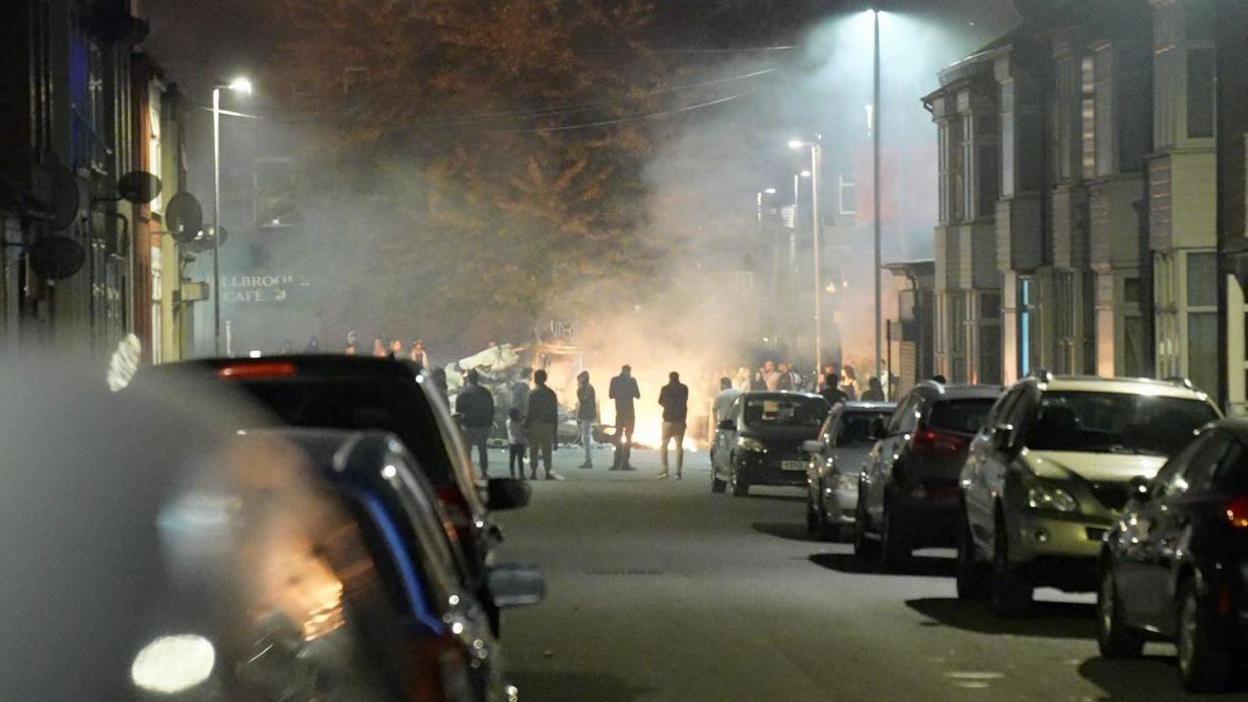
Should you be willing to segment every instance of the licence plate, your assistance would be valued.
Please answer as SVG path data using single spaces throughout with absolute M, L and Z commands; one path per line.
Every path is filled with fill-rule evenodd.
M 781 465 L 781 469 L 785 471 L 806 471 L 806 463 L 801 461 L 782 461 Z

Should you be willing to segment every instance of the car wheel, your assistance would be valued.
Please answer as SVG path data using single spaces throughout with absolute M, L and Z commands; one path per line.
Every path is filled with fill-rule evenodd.
M 955 568 L 957 596 L 959 600 L 970 601 L 985 600 L 988 596 L 991 584 L 991 575 L 986 565 L 978 561 L 973 538 L 970 530 L 969 521 L 963 512 L 957 545 L 957 559 Z
M 911 550 L 905 534 L 903 526 L 897 516 L 897 510 L 892 504 L 892 500 L 886 497 L 884 504 L 881 524 L 879 549 L 877 553 L 877 562 L 879 570 L 887 572 L 903 570 L 911 554 Z
M 1003 520 L 999 519 L 994 534 L 994 553 L 990 594 L 990 608 L 994 615 L 1005 617 L 1017 617 L 1025 615 L 1030 609 L 1033 596 L 1033 587 L 1028 578 L 1024 566 L 1010 562 L 1008 551 L 1008 537 Z
M 731 494 L 735 497 L 742 497 L 748 495 L 749 484 L 740 476 L 740 472 L 734 460 L 730 464 L 730 470 L 729 485 L 731 489 Z
M 863 502 L 863 492 L 860 491 L 855 513 L 855 519 L 853 543 L 854 554 L 857 559 L 864 561 L 872 559 L 879 546 L 877 542 L 869 538 L 866 533 L 867 525 L 867 520 L 865 506 Z
M 1195 579 L 1189 577 L 1180 588 L 1178 604 L 1178 638 L 1177 643 L 1179 671 L 1183 686 L 1190 692 L 1221 692 L 1229 685 L 1231 670 L 1231 657 L 1229 653 L 1216 647 L 1210 636 L 1209 615 L 1201 605 L 1197 595 Z
M 1138 633 L 1130 629 L 1123 623 L 1112 568 L 1107 562 L 1102 566 L 1097 604 L 1098 646 L 1102 656 L 1106 658 L 1131 659 L 1140 657 L 1145 643 L 1143 637 Z

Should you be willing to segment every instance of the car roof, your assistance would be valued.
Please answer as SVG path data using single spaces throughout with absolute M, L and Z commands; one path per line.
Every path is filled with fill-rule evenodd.
M 752 391 L 743 393 L 743 397 L 747 399 L 790 399 L 796 397 L 805 399 L 827 401 L 822 396 L 808 392 L 798 391 Z
M 999 396 L 1004 390 L 1003 386 L 982 384 L 944 384 L 933 381 L 925 381 L 915 386 L 915 390 L 925 395 L 934 395 L 936 400 L 979 399 L 993 399 Z
M 852 401 L 843 403 L 844 407 L 844 412 L 858 412 L 863 413 L 867 412 L 894 411 L 897 407 L 897 402 L 871 401 Z
M 1227 431 L 1243 442 L 1248 443 L 1248 419 L 1242 418 L 1233 418 L 1231 419 L 1223 419 L 1206 426 L 1216 428 Z
M 1050 376 L 1028 378 L 1023 381 L 1037 384 L 1043 391 L 1094 392 L 1130 394 L 1143 394 L 1156 396 L 1198 400 L 1207 400 L 1207 394 L 1184 383 L 1147 378 L 1109 378 L 1093 376 Z
M 261 366 L 285 364 L 292 365 L 300 377 L 328 376 L 379 377 L 412 377 L 419 371 L 419 366 L 413 362 L 386 357 L 356 356 L 341 354 L 291 354 L 245 358 L 230 358 L 220 357 L 188 360 L 154 366 L 153 368 L 171 371 L 181 371 L 198 369 L 215 371 L 225 367 Z

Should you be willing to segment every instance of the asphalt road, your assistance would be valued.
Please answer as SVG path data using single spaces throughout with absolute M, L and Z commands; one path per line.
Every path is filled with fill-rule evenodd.
M 1142 661 L 1113 663 L 1099 658 L 1094 640 L 1093 598 L 1041 590 L 1035 615 L 1023 620 L 995 620 L 979 605 L 959 603 L 954 596 L 951 551 L 923 551 L 908 575 L 865 574 L 856 567 L 849 545 L 814 542 L 805 537 L 801 491 L 771 490 L 744 499 L 711 494 L 705 454 L 690 459 L 682 482 L 656 480 L 658 458 L 651 452 L 635 452 L 636 473 L 608 472 L 609 451 L 599 452 L 596 471 L 577 470 L 581 452 L 566 448 L 555 461 L 565 481 L 537 482 L 529 508 L 500 516 L 507 538 L 502 558 L 541 563 L 547 576 L 548 596 L 543 605 L 506 614 L 503 637 L 511 675 L 526 702 L 743 701 L 796 700 L 1157 701 L 1203 698 L 1182 694 L 1170 645 L 1150 644 Z M 1208 699 L 1248 700 L 1246 693 Z

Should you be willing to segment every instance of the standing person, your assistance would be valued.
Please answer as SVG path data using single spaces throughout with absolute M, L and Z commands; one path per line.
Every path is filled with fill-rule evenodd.
M 347 335 L 346 345 L 343 352 L 347 355 L 356 355 L 358 352 L 358 334 L 354 331 L 349 331 Z
M 581 371 L 577 377 L 578 384 L 577 391 L 578 406 L 577 411 L 578 430 L 585 455 L 585 462 L 578 468 L 585 469 L 592 469 L 592 449 L 593 437 L 592 432 L 593 424 L 597 417 L 597 410 L 596 391 L 589 381 L 591 377 L 587 371 Z
M 751 389 L 758 390 L 765 390 L 774 392 L 778 390 L 781 376 L 777 371 L 773 361 L 769 360 L 764 363 L 757 376 L 755 386 Z
M 875 376 L 871 376 L 868 381 L 868 389 L 862 395 L 860 400 L 864 401 L 884 402 L 885 397 L 880 379 Z
M 720 378 L 720 391 L 713 400 L 712 411 L 712 430 L 716 429 L 720 423 L 726 418 L 733 402 L 742 394 L 742 391 L 734 387 L 732 379 L 727 377 Z
M 661 389 L 659 403 L 663 408 L 661 462 L 662 470 L 658 479 L 666 479 L 669 474 L 668 447 L 669 441 L 674 439 L 676 443 L 676 456 L 675 479 L 682 480 L 683 456 L 683 442 L 685 437 L 688 407 L 688 387 L 680 382 L 679 374 L 674 371 L 669 374 L 669 383 Z
M 848 401 L 845 393 L 839 388 L 837 374 L 830 373 L 825 376 L 823 387 L 819 390 L 818 394 L 824 398 L 831 406 Z
M 303 352 L 310 354 L 320 354 L 319 338 L 317 336 L 313 335 L 309 340 Z
M 459 416 L 470 454 L 473 447 L 478 449 L 478 461 L 482 477 L 488 479 L 488 443 L 494 424 L 495 403 L 489 390 L 480 385 L 479 375 L 475 369 L 467 373 L 467 386 L 456 396 L 455 411 Z
M 445 368 L 436 368 L 431 373 L 432 382 L 440 395 L 443 401 L 449 403 L 449 390 L 446 371 Z
M 545 479 L 550 480 L 556 478 L 552 464 L 556 428 L 558 423 L 558 401 L 554 392 L 546 384 L 548 377 L 546 371 L 538 369 L 534 374 L 535 388 L 529 393 L 527 410 L 524 421 L 530 442 L 530 464 L 531 478 L 536 480 L 539 458 L 543 459 L 545 464 Z
M 421 339 L 413 339 L 409 359 L 418 364 L 423 368 L 430 368 L 432 364 Z
M 392 339 L 389 345 L 389 352 L 391 356 L 397 359 L 403 357 L 403 345 L 401 341 L 397 339 Z
M 513 406 L 508 412 L 508 418 L 506 423 L 509 451 L 509 471 L 511 479 L 525 479 L 524 459 L 528 446 L 527 434 L 520 411 Z
M 631 366 L 623 364 L 620 375 L 611 379 L 609 387 L 609 398 L 615 401 L 615 422 L 616 428 L 614 439 L 616 446 L 612 470 L 634 470 L 630 463 L 631 445 L 636 423 L 634 401 L 641 398 L 637 382 L 631 375 Z
M 388 356 L 388 351 L 384 342 L 381 337 L 374 337 L 372 356 L 381 358 Z
M 529 381 L 532 375 L 532 369 L 528 367 L 521 367 L 518 378 L 511 386 L 511 407 L 517 409 L 520 413 L 523 420 L 527 414 L 530 391 Z
M 861 393 L 861 389 L 856 377 L 856 370 L 851 366 L 847 364 L 842 367 L 841 376 L 841 389 L 844 393 L 849 401 L 856 401 L 859 397 Z

